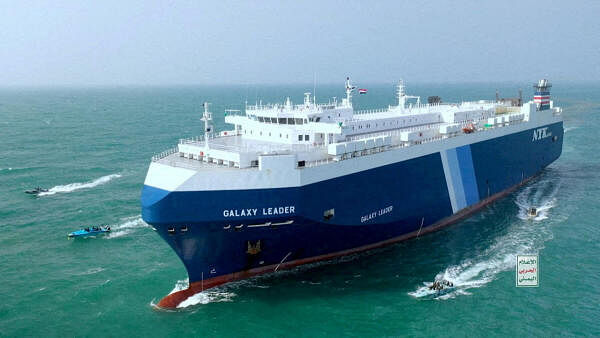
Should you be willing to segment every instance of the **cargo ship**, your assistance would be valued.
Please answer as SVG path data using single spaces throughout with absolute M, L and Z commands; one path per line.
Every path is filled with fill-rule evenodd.
M 397 104 L 380 109 L 360 111 L 353 110 L 352 97 L 356 89 L 348 77 L 345 84 L 345 97 L 340 101 L 334 98 L 326 103 L 319 103 L 306 92 L 302 104 L 293 104 L 288 97 L 283 103 L 246 105 L 244 111 L 226 111 L 225 121 L 232 128 L 216 133 L 212 125 L 212 114 L 205 102 L 202 117 L 204 132 L 202 136 L 180 140 L 177 146 L 152 158 L 141 194 L 142 216 L 173 249 L 185 266 L 189 277 L 189 288 L 167 295 L 157 305 L 162 308 L 173 308 L 192 295 L 215 286 L 257 275 L 372 249 L 426 234 L 467 216 L 525 183 L 558 158 L 562 152 L 563 134 L 562 109 L 554 106 L 550 96 L 551 84 L 545 79 L 535 83 L 533 99 L 525 103 L 521 98 L 445 103 L 437 96 L 429 97 L 426 104 L 417 96 L 407 95 L 402 80 L 397 87 Z

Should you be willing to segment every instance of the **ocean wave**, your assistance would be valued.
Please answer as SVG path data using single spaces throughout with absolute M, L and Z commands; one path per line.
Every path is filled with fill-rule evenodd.
M 41 167 L 7 167 L 5 168 L 0 168 L 0 172 L 14 172 L 30 170 L 37 169 Z
M 107 183 L 113 179 L 123 177 L 119 174 L 111 174 L 99 178 L 94 180 L 90 182 L 82 183 L 73 183 L 65 185 L 61 185 L 53 187 L 49 191 L 38 194 L 38 196 L 44 196 L 53 195 L 59 193 L 69 193 L 77 190 L 84 189 L 92 188 Z
M 459 264 L 449 266 L 437 274 L 432 281 L 426 281 L 414 291 L 407 294 L 417 298 L 431 298 L 441 300 L 450 299 L 462 295 L 470 295 L 469 289 L 482 287 L 495 279 L 499 273 L 513 269 L 516 264 L 516 256 L 520 254 L 536 254 L 544 247 L 544 243 L 554 237 L 551 230 L 552 220 L 548 214 L 549 210 L 556 205 L 556 195 L 560 187 L 560 181 L 545 180 L 527 187 L 517 195 L 515 202 L 519 206 L 518 221 L 511 225 L 507 234 L 498 238 L 481 254 L 475 257 L 465 259 Z M 453 287 L 442 293 L 429 289 L 433 282 L 445 280 L 452 282 Z M 541 221 L 533 223 L 526 216 L 526 211 L 531 206 L 538 206 L 540 212 L 534 220 Z
M 577 127 L 567 127 L 564 129 L 564 133 L 566 133 L 570 131 L 579 128 Z
M 89 275 L 98 273 L 104 271 L 105 269 L 101 267 L 93 267 L 95 268 L 91 268 L 83 272 L 76 274 L 77 275 Z

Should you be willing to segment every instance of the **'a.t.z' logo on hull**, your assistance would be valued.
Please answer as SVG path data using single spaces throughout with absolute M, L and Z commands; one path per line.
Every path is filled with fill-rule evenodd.
M 548 131 L 548 127 L 543 127 L 545 128 L 539 128 L 534 130 L 533 132 L 533 136 L 532 141 L 536 141 L 539 140 L 552 136 L 552 135 L 551 131 Z

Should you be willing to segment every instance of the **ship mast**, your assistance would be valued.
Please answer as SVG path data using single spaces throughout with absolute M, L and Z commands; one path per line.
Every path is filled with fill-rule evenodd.
M 212 136 L 212 124 L 211 126 L 212 118 L 212 113 L 208 111 L 208 107 L 209 103 L 208 102 L 204 102 L 203 104 L 204 110 L 201 120 L 202 121 L 204 121 L 205 141 L 205 148 L 208 149 L 209 147 L 209 140 L 211 134 Z
M 398 83 L 397 88 L 398 105 L 402 110 L 405 109 L 406 105 L 406 100 L 409 99 L 416 99 L 416 104 L 420 106 L 420 96 L 406 95 L 405 91 L 405 87 L 404 83 L 402 79 L 400 79 Z
M 351 82 L 349 77 L 347 77 L 346 82 L 346 97 L 344 101 L 344 103 L 345 105 L 350 107 L 352 104 L 351 105 L 352 92 L 356 87 L 351 85 Z

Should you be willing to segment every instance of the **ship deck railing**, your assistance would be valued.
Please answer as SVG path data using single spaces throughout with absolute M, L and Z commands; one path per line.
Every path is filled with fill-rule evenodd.
M 311 144 L 289 144 L 251 140 L 243 140 L 241 134 L 234 135 L 220 136 L 208 136 L 209 148 L 213 149 L 233 152 L 254 153 L 274 153 L 297 152 L 308 152 L 325 149 L 325 145 L 323 143 Z M 201 147 L 205 147 L 207 138 L 203 136 L 197 136 L 180 140 L 179 144 L 189 144 Z
M 413 112 L 413 110 L 433 110 L 437 111 L 437 109 L 444 108 L 452 107 L 459 108 L 469 108 L 473 106 L 482 105 L 488 105 L 490 106 L 495 104 L 495 101 L 483 100 L 478 101 L 464 101 L 460 103 L 437 103 L 415 104 L 409 104 L 405 107 L 403 112 L 406 114 L 409 114 Z M 389 106 L 386 108 L 360 110 L 354 111 L 354 115 L 365 115 L 383 113 L 399 110 L 400 108 L 397 106 Z

